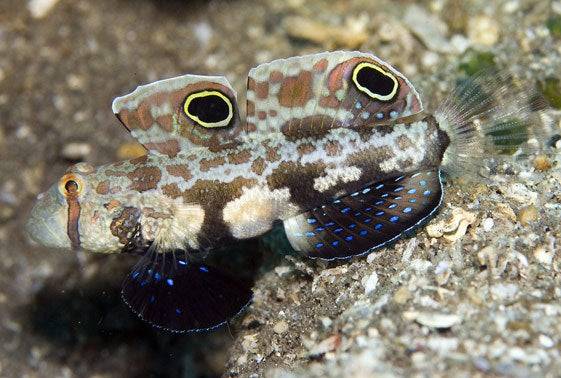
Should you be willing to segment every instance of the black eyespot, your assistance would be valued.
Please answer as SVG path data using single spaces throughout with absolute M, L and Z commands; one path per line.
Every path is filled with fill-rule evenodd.
M 353 80 L 358 89 L 362 92 L 375 99 L 383 101 L 389 101 L 394 98 L 398 91 L 398 82 L 394 75 L 389 72 L 386 72 L 379 67 L 370 63 L 363 62 L 357 65 L 353 73 Z
M 216 91 L 204 91 L 191 94 L 185 99 L 184 110 L 186 115 L 198 124 L 204 127 L 222 127 L 227 126 L 233 117 L 233 107 L 231 101 L 223 93 Z

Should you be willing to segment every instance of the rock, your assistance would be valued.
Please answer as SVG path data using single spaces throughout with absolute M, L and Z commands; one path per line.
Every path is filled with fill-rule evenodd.
M 411 312 L 406 316 L 404 312 L 404 317 L 410 318 L 408 320 L 413 320 L 420 324 L 431 328 L 442 329 L 446 329 L 458 324 L 462 321 L 461 317 L 455 314 L 449 314 L 430 312 Z
M 545 335 L 541 334 L 538 338 L 541 345 L 545 348 L 550 348 L 554 346 L 555 344 L 555 342 L 549 337 Z
M 405 11 L 404 22 L 410 29 L 423 43 L 428 49 L 434 51 L 442 53 L 449 53 L 451 49 L 450 44 L 446 37 L 448 29 L 445 23 L 436 16 L 427 12 L 424 8 L 417 5 L 409 5 Z
M 514 300 L 519 290 L 517 285 L 513 284 L 498 283 L 490 286 L 490 291 L 493 296 L 496 300 L 503 301 L 510 301 Z
M 551 169 L 552 165 L 551 161 L 549 160 L 547 156 L 543 155 L 538 155 L 534 160 L 533 164 L 535 169 L 539 171 L 545 171 Z
M 351 49 L 360 47 L 368 38 L 368 34 L 366 30 L 366 23 L 356 22 L 356 20 L 348 19 L 346 26 L 335 26 L 323 24 L 316 20 L 306 18 L 299 16 L 289 16 L 283 20 L 283 26 L 289 36 L 293 38 L 306 40 L 323 46 L 329 48 L 333 48 L 338 47 Z
M 536 221 L 538 218 L 538 210 L 535 206 L 531 205 L 521 209 L 519 212 L 518 217 L 519 222 L 523 225 L 527 225 L 532 222 Z
M 28 9 L 32 17 L 38 19 L 45 17 L 55 6 L 59 0 L 28 0 Z
M 536 204 L 538 197 L 538 193 L 535 192 L 527 188 L 528 187 L 521 183 L 513 183 L 512 185 L 508 186 L 504 194 L 506 198 L 512 199 L 522 204 Z
M 408 300 L 412 298 L 412 294 L 409 289 L 405 286 L 401 286 L 394 294 L 393 299 L 394 302 L 398 304 L 403 304 L 407 302 Z
M 275 333 L 279 334 L 283 334 L 287 332 L 289 328 L 289 326 L 287 322 L 283 320 L 281 320 L 274 325 L 273 330 Z
M 378 276 L 376 272 L 374 272 L 368 276 L 363 278 L 362 283 L 365 289 L 365 295 L 368 295 L 373 292 L 376 288 L 378 284 Z
M 485 15 L 480 15 L 482 16 L 477 16 L 469 20 L 468 25 L 468 35 L 471 41 L 475 44 L 486 46 L 492 46 L 498 42 L 499 36 L 499 26 L 495 20 Z
M 472 213 L 458 207 L 453 207 L 451 216 L 449 219 L 445 219 L 438 222 L 429 224 L 426 228 L 427 234 L 431 237 L 437 238 L 442 237 L 452 242 L 457 240 L 464 236 L 467 230 L 467 227 L 475 222 L 476 216 Z
M 65 145 L 64 146 L 61 153 L 63 158 L 72 161 L 82 161 L 87 160 L 87 157 L 92 153 L 92 148 L 90 144 L 86 143 L 77 142 L 73 142 Z
M 491 218 L 487 218 L 482 222 L 482 226 L 485 232 L 488 232 L 492 230 L 494 226 L 494 220 Z
M 341 343 L 341 337 L 338 333 L 325 339 L 318 344 L 312 347 L 309 352 L 309 357 L 318 357 L 326 353 L 330 352 L 335 351 L 340 347 Z
M 549 251 L 543 246 L 539 246 L 534 249 L 533 254 L 534 258 L 541 264 L 546 266 L 550 266 L 552 263 L 555 253 L 554 251 Z

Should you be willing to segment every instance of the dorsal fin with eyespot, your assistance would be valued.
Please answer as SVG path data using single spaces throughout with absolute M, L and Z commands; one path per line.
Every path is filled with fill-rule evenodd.
M 200 147 L 215 151 L 230 147 L 237 143 L 237 137 L 241 131 L 240 120 L 235 92 L 225 77 L 185 75 L 140 86 L 130 94 L 115 98 L 112 105 L 113 111 L 119 119 L 135 138 L 151 152 L 174 157 L 181 152 Z
M 266 133 L 282 131 L 287 136 L 299 137 L 311 136 L 323 133 L 334 127 L 360 128 L 364 126 L 397 122 L 401 119 L 421 112 L 423 108 L 418 94 L 407 78 L 391 66 L 369 53 L 338 51 L 281 59 L 260 65 L 250 71 L 248 79 L 247 108 L 247 130 Z

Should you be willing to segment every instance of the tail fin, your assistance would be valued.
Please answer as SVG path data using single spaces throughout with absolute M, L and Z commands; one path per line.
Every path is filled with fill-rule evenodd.
M 474 175 L 484 168 L 489 159 L 499 155 L 528 154 L 543 147 L 546 133 L 536 121 L 535 112 L 546 108 L 547 103 L 539 94 L 536 88 L 516 80 L 513 76 L 507 73 L 494 71 L 485 71 L 479 74 L 459 80 L 456 87 L 435 113 L 437 119 L 441 127 L 450 137 L 450 145 L 444 156 L 443 170 L 450 175 L 469 174 Z

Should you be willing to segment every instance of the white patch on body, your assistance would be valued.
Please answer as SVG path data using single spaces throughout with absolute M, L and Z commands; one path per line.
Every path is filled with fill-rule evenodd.
M 339 183 L 345 183 L 359 180 L 363 171 L 359 168 L 354 166 L 348 166 L 350 167 L 327 168 L 325 171 L 327 175 L 319 177 L 314 180 L 314 189 L 320 192 L 324 192 L 331 188 Z
M 154 241 L 159 250 L 167 251 L 189 247 L 195 249 L 199 247 L 198 235 L 201 229 L 204 219 L 205 213 L 202 207 L 196 204 L 185 204 L 179 199 L 174 201 L 166 198 L 152 198 L 148 197 L 143 201 L 141 222 L 143 237 L 147 240 L 154 240 Z
M 271 229 L 274 221 L 278 219 L 285 219 L 298 213 L 298 207 L 290 202 L 290 193 L 288 188 L 277 189 L 272 191 L 266 186 L 245 188 L 243 194 L 238 198 L 226 204 L 223 211 L 223 218 L 229 227 L 232 234 L 235 238 L 242 239 L 254 237 L 262 234 Z

